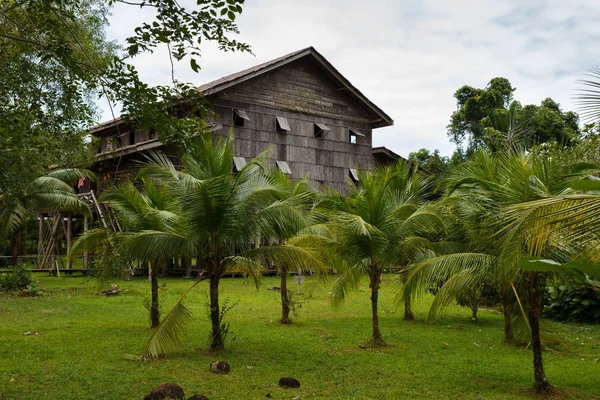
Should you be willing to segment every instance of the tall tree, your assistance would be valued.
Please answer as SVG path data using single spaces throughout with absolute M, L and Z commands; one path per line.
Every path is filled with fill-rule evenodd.
M 152 87 L 142 81 L 131 62 L 132 57 L 164 46 L 172 60 L 182 60 L 188 55 L 192 70 L 199 70 L 200 44 L 214 41 L 223 51 L 250 51 L 248 46 L 229 37 L 238 33 L 235 19 L 242 11 L 243 0 L 220 1 L 214 0 L 198 0 L 193 8 L 183 7 L 175 0 L 122 1 L 118 0 L 7 0 L 0 4 L 0 146 L 4 149 L 0 158 L 0 194 L 18 197 L 23 190 L 22 182 L 30 182 L 52 165 L 64 166 L 83 165 L 90 162 L 94 146 L 86 142 L 85 129 L 98 119 L 93 99 L 99 95 L 107 99 L 111 108 L 119 102 L 125 115 L 137 128 L 159 130 L 163 142 L 183 147 L 203 124 L 201 117 L 209 111 L 192 85 L 177 82 L 173 73 L 173 85 Z M 133 34 L 123 43 L 113 43 L 106 39 L 107 16 L 116 4 L 122 7 L 142 8 L 153 14 L 154 20 L 132 28 Z M 181 97 L 192 100 L 182 104 Z
M 493 78 L 484 89 L 464 86 L 457 91 L 454 96 L 457 101 L 457 110 L 452 114 L 450 123 L 448 127 L 448 136 L 460 147 L 466 142 L 467 152 L 480 148 L 486 148 L 492 151 L 498 151 L 507 146 L 517 145 L 529 147 L 549 142 L 557 142 L 567 146 L 574 143 L 580 138 L 581 134 L 578 124 L 579 120 L 576 113 L 562 111 L 559 104 L 549 98 L 544 99 L 539 106 L 533 105 L 522 106 L 517 102 L 512 100 L 515 89 L 506 78 Z

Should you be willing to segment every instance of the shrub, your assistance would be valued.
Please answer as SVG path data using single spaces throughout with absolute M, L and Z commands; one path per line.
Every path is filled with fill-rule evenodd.
M 13 272 L 0 275 L 0 290 L 7 292 L 14 292 L 26 290 L 32 283 L 31 273 L 27 270 L 23 268 L 16 268 Z
M 600 283 L 591 281 L 584 284 L 576 283 L 568 283 L 556 286 L 548 286 L 549 305 L 544 308 L 544 316 L 560 321 L 583 322 L 600 322 Z

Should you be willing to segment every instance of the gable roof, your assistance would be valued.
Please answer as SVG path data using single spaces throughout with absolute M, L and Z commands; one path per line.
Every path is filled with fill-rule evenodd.
M 288 64 L 299 59 L 306 58 L 311 60 L 331 79 L 337 84 L 339 89 L 347 90 L 350 95 L 360 104 L 374 115 L 375 119 L 370 122 L 373 127 L 381 127 L 393 125 L 393 119 L 365 96 L 355 87 L 328 61 L 317 51 L 312 47 L 308 47 L 247 69 L 221 78 L 197 87 L 196 89 L 206 96 L 213 94 Z
M 371 101 L 355 87 L 328 61 L 315 49 L 311 46 L 252 67 L 196 87 L 197 90 L 206 96 L 214 94 L 240 83 L 281 67 L 302 58 L 306 58 L 310 59 L 331 79 L 337 84 L 339 89 L 344 89 L 367 110 L 369 110 L 375 117 L 369 124 L 375 128 L 389 126 L 393 125 L 393 119 Z M 120 117 L 97 125 L 91 129 L 91 133 L 93 133 L 119 125 L 125 121 L 124 117 Z

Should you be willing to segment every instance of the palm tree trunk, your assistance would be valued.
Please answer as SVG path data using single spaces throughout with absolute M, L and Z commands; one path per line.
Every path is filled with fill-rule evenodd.
M 541 307 L 539 303 L 539 297 L 537 283 L 538 273 L 534 272 L 527 272 L 525 280 L 526 291 L 529 303 L 528 318 L 531 329 L 534 372 L 535 381 L 534 386 L 537 394 L 542 394 L 551 391 L 552 387 L 549 383 L 546 377 L 543 366 L 541 341 L 540 332 L 540 321 Z
M 508 289 L 502 291 L 502 301 L 504 320 L 504 333 L 505 337 L 504 341 L 507 343 L 514 343 L 514 336 L 512 328 L 511 318 L 510 311 L 510 294 Z
M 15 269 L 19 267 L 19 259 L 21 243 L 21 232 L 19 231 L 15 231 L 11 240 L 11 248 L 12 262 L 13 266 Z
M 477 322 L 478 321 L 477 316 L 479 301 L 476 294 L 474 293 L 471 298 L 471 302 L 470 306 L 472 313 L 472 320 L 473 322 Z
M 372 309 L 372 317 L 373 339 L 373 344 L 376 346 L 385 346 L 380 330 L 379 326 L 378 311 L 378 294 L 380 282 L 380 272 L 376 271 L 372 271 L 371 274 L 370 285 L 372 293 L 371 297 Z
M 210 277 L 210 312 L 212 328 L 212 335 L 211 350 L 224 350 L 224 342 L 223 333 L 221 327 L 220 311 L 219 302 L 219 283 L 220 277 L 214 276 L 214 275 Z
M 155 262 L 151 264 L 151 301 L 150 314 L 151 328 L 155 328 L 159 326 L 160 322 L 159 299 L 159 287 L 158 283 L 159 271 L 159 262 Z
M 403 265 L 401 272 L 401 278 L 405 288 L 404 293 L 404 315 L 403 320 L 408 321 L 415 321 L 414 315 L 411 308 L 411 294 L 409 289 L 408 291 L 406 287 L 407 283 L 407 265 Z
M 283 264 L 280 271 L 281 275 L 281 282 L 280 286 L 281 290 L 282 317 L 280 322 L 283 324 L 291 324 L 292 322 L 289 317 L 290 309 L 290 303 L 287 288 L 287 267 Z
M 405 294 L 404 303 L 404 315 L 403 320 L 408 321 L 413 321 L 415 320 L 414 315 L 412 312 L 411 305 L 411 299 L 410 294 Z

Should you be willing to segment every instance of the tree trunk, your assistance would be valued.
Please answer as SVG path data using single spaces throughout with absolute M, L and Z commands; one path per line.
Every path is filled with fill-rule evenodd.
M 540 322 L 541 308 L 539 302 L 539 295 L 537 285 L 538 272 L 527 272 L 525 281 L 526 291 L 529 303 L 528 316 L 532 337 L 532 345 L 534 372 L 534 376 L 535 380 L 534 385 L 537 394 L 542 394 L 551 391 L 552 387 L 549 383 L 544 372 L 542 356 L 542 349 L 540 333 Z
M 12 238 L 11 239 L 10 244 L 11 242 L 11 250 L 12 262 L 13 266 L 15 269 L 19 267 L 19 261 L 21 242 L 21 232 L 19 231 L 15 231 Z
M 478 299 L 476 294 L 473 294 L 471 300 L 470 309 L 471 307 L 472 313 L 472 321 L 474 322 L 478 322 L 477 315 L 479 303 Z
M 403 265 L 401 271 L 401 279 L 403 283 L 404 287 L 404 315 L 403 320 L 408 321 L 415 321 L 414 315 L 411 308 L 411 294 L 409 290 L 406 290 L 407 280 L 407 265 Z
M 403 320 L 408 321 L 413 321 L 415 320 L 414 315 L 412 312 L 411 305 L 411 299 L 410 294 L 406 294 L 404 300 L 404 315 Z
M 219 282 L 220 278 L 213 275 L 210 278 L 210 312 L 212 328 L 212 335 L 211 350 L 224 350 L 224 342 L 223 333 L 221 327 L 221 323 L 219 301 Z
M 172 259 L 168 259 L 164 261 L 162 265 L 162 269 L 161 276 L 163 277 L 167 277 L 168 275 L 168 269 L 171 265 L 172 267 Z
M 282 265 L 280 270 L 281 276 L 281 282 L 280 284 L 281 290 L 282 317 L 280 322 L 283 324 L 291 324 L 292 322 L 289 317 L 290 309 L 290 304 L 289 297 L 287 289 L 287 276 L 288 274 L 286 265 Z
M 159 297 L 159 286 L 158 282 L 159 274 L 159 262 L 155 262 L 150 265 L 151 271 L 151 301 L 150 314 L 151 328 L 155 328 L 159 326 L 160 322 Z
M 507 343 L 514 343 L 514 336 L 512 328 L 511 318 L 510 311 L 510 294 L 508 290 L 502 290 L 502 301 L 504 320 L 504 333 L 505 337 L 504 341 Z
M 376 346 L 385 346 L 380 330 L 379 326 L 378 313 L 378 295 L 380 280 L 380 273 L 373 271 L 371 275 L 370 285 L 372 293 L 371 297 L 372 309 L 372 318 L 373 340 L 373 344 Z
M 182 266 L 185 270 L 185 276 L 186 278 L 190 278 L 191 277 L 192 265 L 191 258 L 187 257 L 183 257 L 182 260 Z

